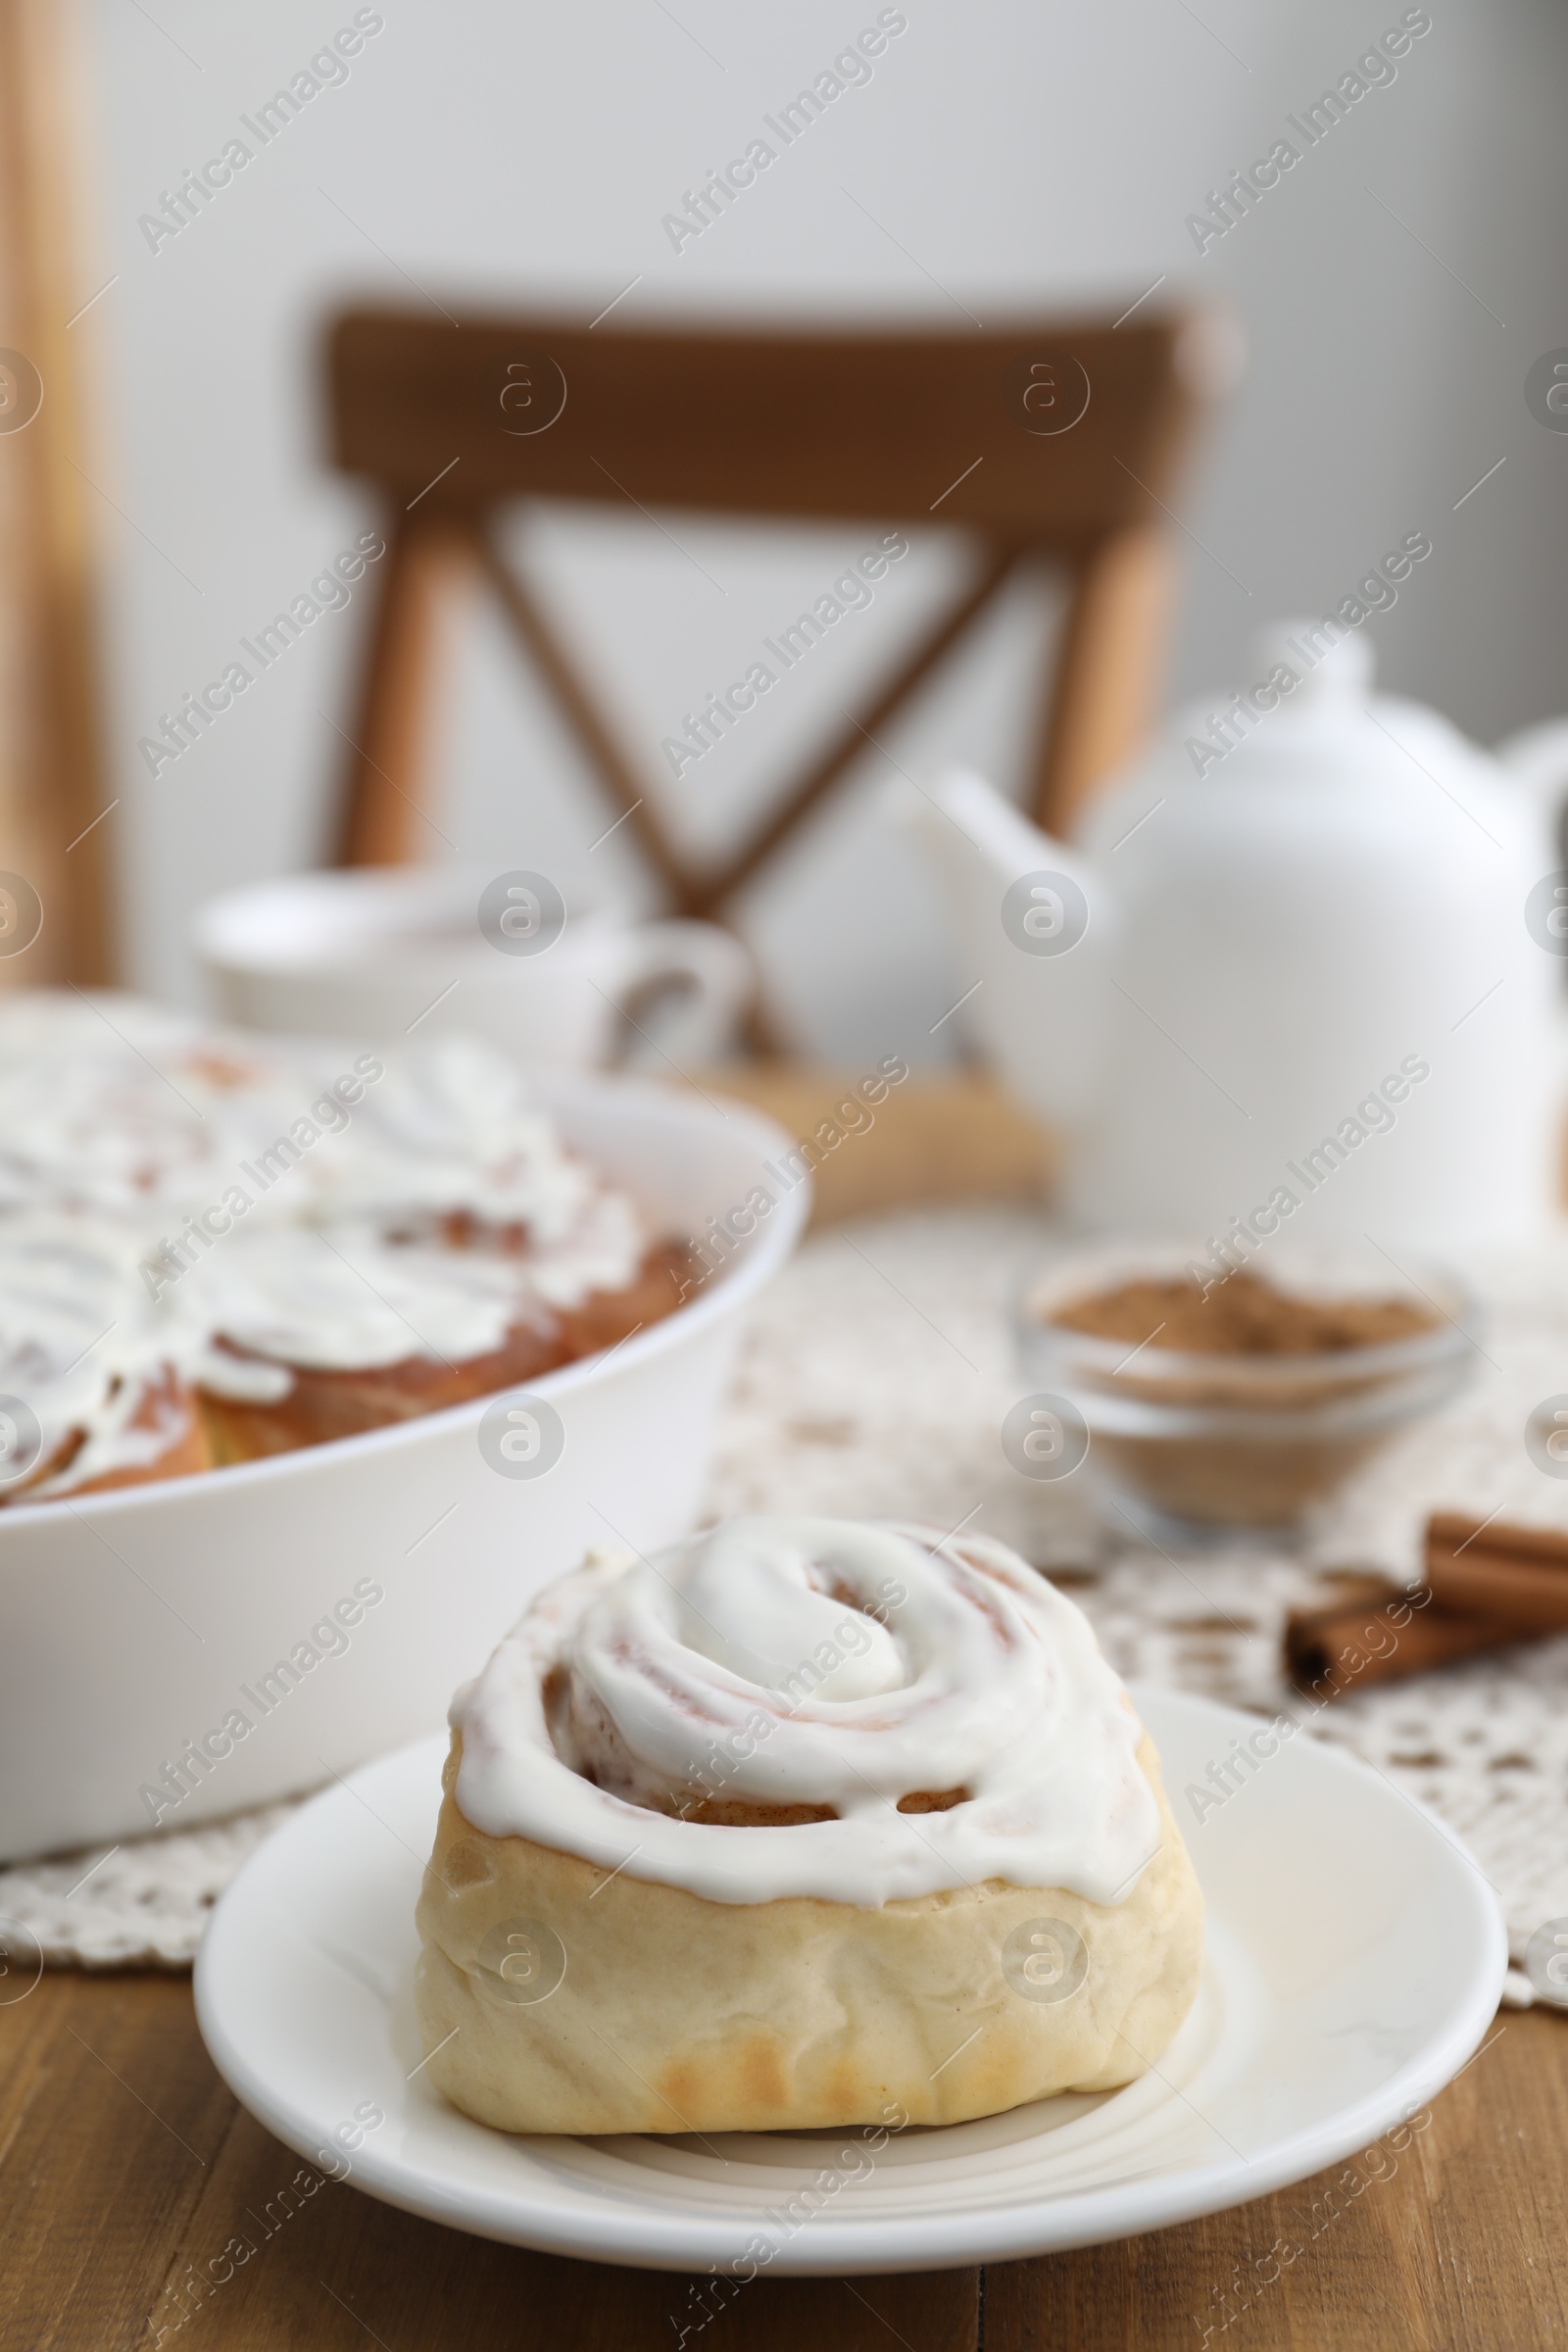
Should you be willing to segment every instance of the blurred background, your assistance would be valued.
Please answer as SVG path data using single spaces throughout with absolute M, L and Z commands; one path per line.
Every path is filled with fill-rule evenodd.
M 442 314 L 532 308 L 613 322 L 889 319 L 940 326 L 1217 297 L 1239 321 L 1246 360 L 1187 480 L 1172 693 L 1249 681 L 1252 633 L 1280 612 L 1322 611 L 1407 532 L 1428 532 L 1435 552 L 1369 626 L 1381 681 L 1438 706 L 1485 743 L 1560 710 L 1568 538 L 1551 526 L 1566 447 L 1526 410 L 1527 369 L 1564 335 L 1559 222 L 1568 164 L 1556 133 L 1568 24 L 1547 0 L 1446 0 L 1397 65 L 1245 219 L 1200 250 L 1188 220 L 1385 29 L 1343 0 L 1285 10 L 1230 0 L 1134 0 L 1112 13 L 998 0 L 959 12 L 911 1 L 876 62 L 726 213 L 676 246 L 663 220 L 876 17 L 804 0 L 783 20 L 710 0 L 596 0 L 578 9 L 362 9 L 359 52 L 179 234 L 150 238 L 142 220 L 357 15 L 293 1 L 219 16 L 186 0 L 93 0 L 61 130 L 73 153 L 72 350 L 84 413 L 74 454 L 104 590 L 113 889 L 124 979 L 174 1001 L 197 1001 L 187 920 L 212 891 L 322 860 L 350 675 L 371 598 L 331 612 L 177 761 L 150 777 L 136 743 L 379 514 L 328 465 L 320 399 L 322 318 L 356 300 Z M 562 631 L 605 683 L 626 747 L 693 853 L 729 844 L 867 677 L 944 598 L 962 562 L 938 514 L 874 599 L 738 730 L 676 781 L 660 742 L 862 546 L 864 531 L 756 530 L 685 520 L 676 540 L 633 506 L 533 516 L 527 556 Z M 793 1050 L 839 1066 L 894 1051 L 926 1064 L 963 1051 L 963 1016 L 931 1030 L 965 983 L 946 944 L 936 882 L 875 813 L 890 759 L 872 748 L 741 912 Z M 616 814 L 488 607 L 473 604 L 439 727 L 441 856 L 498 866 L 574 864 Z M 883 742 L 895 761 L 963 757 L 1010 783 L 1034 702 L 1044 582 L 1024 582 Z M 650 909 L 657 894 L 624 829 L 595 858 Z

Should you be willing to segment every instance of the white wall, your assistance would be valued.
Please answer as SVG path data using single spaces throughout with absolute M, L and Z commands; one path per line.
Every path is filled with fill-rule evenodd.
M 72 311 L 114 271 L 118 280 L 75 328 L 101 377 L 99 436 L 89 457 L 111 568 L 119 846 L 133 977 L 165 994 L 194 991 L 183 936 L 190 908 L 214 888 L 315 859 L 364 600 L 324 618 L 177 763 L 149 778 L 135 742 L 375 516 L 322 466 L 315 401 L 317 321 L 346 299 L 561 306 L 592 316 L 637 276 L 617 315 L 991 318 L 1052 304 L 1127 303 L 1152 281 L 1227 295 L 1247 322 L 1251 363 L 1193 486 L 1177 686 L 1244 679 L 1250 632 L 1281 610 L 1322 609 L 1404 530 L 1430 530 L 1436 552 L 1374 628 L 1383 674 L 1489 739 L 1568 704 L 1559 652 L 1568 547 L 1561 523 L 1568 437 L 1542 430 L 1523 404 L 1528 365 L 1568 335 L 1563 260 L 1565 24 L 1548 0 L 1433 0 L 1431 30 L 1255 211 L 1200 256 L 1184 220 L 1403 12 L 1300 0 L 1129 0 L 1112 10 L 1028 0 L 906 1 L 907 30 L 717 224 L 676 254 L 660 219 L 877 16 L 877 7 L 800 0 L 786 13 L 696 0 L 580 0 L 576 7 L 390 0 L 344 85 L 326 89 L 177 237 L 150 250 L 137 218 L 297 72 L 355 9 L 294 0 L 221 18 L 191 0 L 94 0 L 100 267 L 66 294 Z M 627 740 L 697 837 L 722 839 L 954 573 L 957 558 L 939 535 L 676 791 L 659 783 L 659 741 L 696 695 L 858 550 L 863 532 L 766 540 L 679 522 L 677 549 L 631 510 L 540 523 L 533 544 L 573 634 L 616 662 Z M 956 993 L 933 890 L 906 851 L 882 839 L 871 788 L 893 770 L 874 755 L 756 913 L 759 948 L 783 977 L 800 1042 L 822 1054 L 951 1051 L 958 1023 L 929 1029 Z M 443 831 L 459 852 L 502 864 L 577 864 L 611 816 L 490 623 L 476 613 L 451 705 Z M 1022 596 L 956 681 L 888 740 L 906 766 L 956 750 L 1005 770 L 1029 707 L 1022 660 L 1040 612 Z M 594 855 L 637 888 L 624 832 Z

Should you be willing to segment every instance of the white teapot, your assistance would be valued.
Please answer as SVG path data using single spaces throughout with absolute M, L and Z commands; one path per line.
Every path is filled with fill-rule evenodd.
M 1077 1223 L 1252 1247 L 1287 1222 L 1305 1238 L 1372 1237 L 1390 1249 L 1526 1237 L 1548 1224 L 1559 1198 L 1563 982 L 1568 944 L 1568 884 L 1553 836 L 1553 810 L 1568 760 L 1561 730 L 1521 737 L 1516 769 L 1484 755 L 1422 706 L 1370 696 L 1370 647 L 1298 625 L 1266 643 L 1261 686 L 1216 710 L 1189 707 L 1148 757 L 1097 800 L 1073 847 L 1045 836 L 978 776 L 951 773 L 903 806 L 932 846 L 953 897 L 964 977 L 980 976 L 967 1009 L 984 1049 L 1015 1095 L 1065 1140 L 1063 1207 Z

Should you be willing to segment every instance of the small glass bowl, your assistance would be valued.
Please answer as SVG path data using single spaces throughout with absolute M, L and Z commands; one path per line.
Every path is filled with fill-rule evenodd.
M 1088 1432 L 1087 1467 L 1101 1500 L 1144 1532 L 1165 1540 L 1212 1538 L 1219 1531 L 1292 1531 L 1403 1426 L 1445 1404 L 1472 1377 L 1477 1352 L 1478 1301 L 1455 1274 L 1428 1264 L 1397 1268 L 1378 1251 L 1349 1245 L 1282 1245 L 1249 1261 L 1249 1269 L 1275 1288 L 1327 1300 L 1402 1298 L 1437 1316 L 1432 1327 L 1396 1341 L 1310 1354 L 1184 1352 L 1160 1347 L 1157 1333 L 1138 1344 L 1082 1333 L 1053 1321 L 1054 1310 L 1132 1281 L 1184 1278 L 1209 1258 L 1206 1249 L 1120 1243 L 1075 1252 L 1035 1271 L 1020 1288 L 1016 1328 L 1021 1370 L 1038 1391 L 1074 1408 Z

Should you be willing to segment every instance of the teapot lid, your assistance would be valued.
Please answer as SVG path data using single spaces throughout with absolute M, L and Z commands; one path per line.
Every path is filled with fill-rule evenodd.
M 1322 622 L 1294 620 L 1273 622 L 1258 633 L 1254 648 L 1259 674 L 1266 677 L 1277 669 L 1290 669 L 1298 682 L 1291 692 L 1292 708 L 1298 710 L 1321 706 L 1326 700 L 1343 708 L 1351 703 L 1363 709 L 1371 698 L 1376 662 L 1374 646 L 1360 634 L 1346 634 L 1319 651 L 1311 648 L 1311 632 L 1322 635 Z
M 1373 698 L 1375 655 L 1369 638 L 1342 622 L 1321 618 L 1276 622 L 1260 633 L 1254 644 L 1251 686 L 1241 692 L 1204 697 L 1179 710 L 1154 762 L 1164 783 L 1180 775 L 1251 785 L 1301 780 L 1331 760 L 1335 779 L 1375 785 L 1425 779 L 1448 787 L 1472 786 L 1493 763 L 1436 711 L 1401 698 Z

